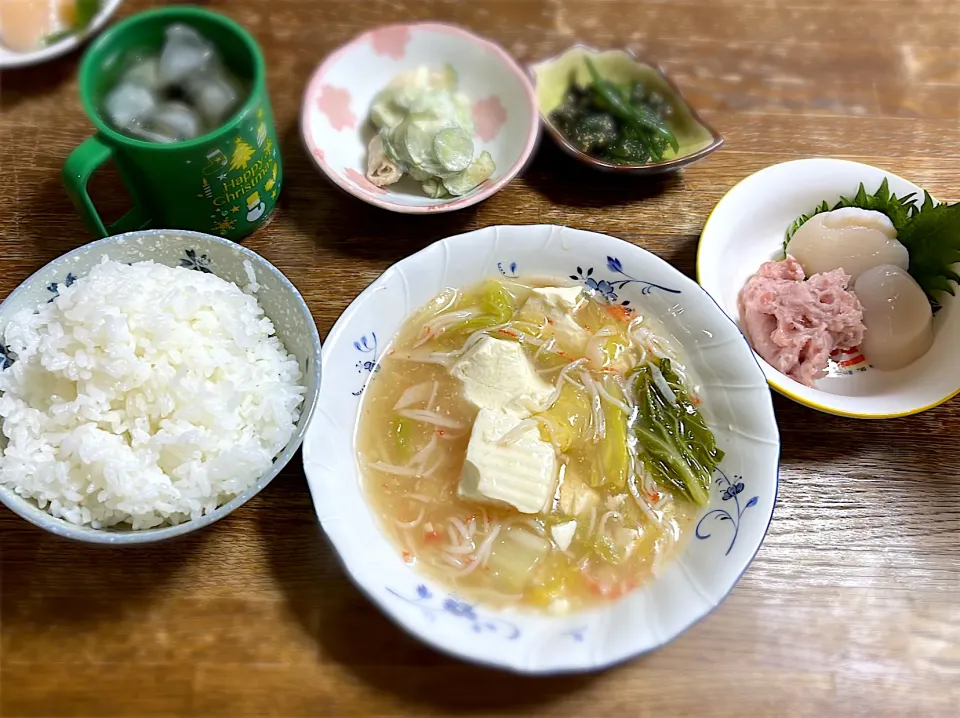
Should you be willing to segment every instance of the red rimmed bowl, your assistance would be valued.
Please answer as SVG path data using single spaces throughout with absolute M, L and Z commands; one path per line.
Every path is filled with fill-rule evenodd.
M 301 131 L 306 148 L 320 170 L 339 187 L 369 204 L 400 213 L 435 213 L 455 210 L 481 202 L 497 192 L 522 170 L 536 146 L 539 135 L 539 115 L 532 85 L 523 71 L 500 46 L 455 26 L 434 23 L 387 26 L 362 34 L 327 57 L 315 71 L 307 86 L 301 112 Z M 367 146 L 375 131 L 367 116 L 375 95 L 397 75 L 424 66 L 439 70 L 448 64 L 458 73 L 459 89 L 469 98 L 476 127 L 475 140 L 476 152 L 488 150 L 497 166 L 493 176 L 463 196 L 434 200 L 423 193 L 419 184 L 408 177 L 393 185 L 379 188 L 366 179 Z
M 641 61 L 627 50 L 600 51 L 591 47 L 578 44 L 561 54 L 530 66 L 529 71 L 534 81 L 538 110 L 549 133 L 563 150 L 581 162 L 599 170 L 640 175 L 662 174 L 678 170 L 701 160 L 723 145 L 723 137 L 703 120 L 686 100 L 678 88 L 658 66 Z M 669 148 L 661 161 L 641 164 L 615 164 L 582 152 L 569 141 L 551 122 L 550 115 L 562 102 L 572 80 L 581 86 L 591 81 L 586 61 L 587 57 L 593 62 L 600 75 L 619 84 L 641 81 L 648 87 L 660 93 L 673 106 L 673 113 L 667 124 L 678 139 L 680 149 L 675 152 Z

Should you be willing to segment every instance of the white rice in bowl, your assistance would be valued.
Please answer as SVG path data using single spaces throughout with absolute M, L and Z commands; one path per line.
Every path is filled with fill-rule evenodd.
M 287 352 L 255 297 L 213 274 L 145 261 L 129 265 L 106 259 L 38 310 L 18 312 L 5 327 L 3 341 L 14 362 L 0 373 L 0 416 L 7 443 L 0 458 L 0 483 L 54 515 L 75 524 L 101 528 L 126 523 L 138 530 L 199 518 L 254 485 L 293 436 L 304 392 L 297 360 Z

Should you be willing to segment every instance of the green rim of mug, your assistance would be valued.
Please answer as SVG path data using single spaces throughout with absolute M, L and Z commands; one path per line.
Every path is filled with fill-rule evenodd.
M 79 76 L 79 89 L 82 107 L 100 134 L 115 142 L 158 151 L 179 151 L 205 145 L 213 138 L 236 127 L 244 116 L 258 105 L 266 94 L 265 76 L 266 72 L 265 62 L 259 46 L 250 33 L 238 23 L 222 14 L 191 6 L 176 6 L 140 12 L 119 22 L 100 35 L 83 56 Z M 174 22 L 181 21 L 188 22 L 198 18 L 220 25 L 240 38 L 251 54 L 254 70 L 251 86 L 246 100 L 228 121 L 199 137 L 174 143 L 153 143 L 130 137 L 111 128 L 103 119 L 93 97 L 94 79 L 99 70 L 101 57 L 116 37 L 143 23 L 164 19 Z

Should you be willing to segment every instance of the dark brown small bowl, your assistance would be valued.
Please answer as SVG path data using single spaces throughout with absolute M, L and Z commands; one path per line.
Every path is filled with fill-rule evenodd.
M 628 50 L 600 51 L 578 43 L 559 55 L 529 66 L 528 70 L 534 83 L 537 102 L 543 124 L 559 146 L 572 156 L 584 163 L 599 170 L 640 175 L 651 175 L 672 172 L 700 161 L 723 144 L 723 138 L 701 118 L 685 99 L 679 89 L 658 66 L 640 61 Z M 570 83 L 571 74 L 576 72 L 576 80 L 585 84 L 590 80 L 584 57 L 589 57 L 601 75 L 616 82 L 624 83 L 640 80 L 666 97 L 675 110 L 668 124 L 680 143 L 678 154 L 668 150 L 668 156 L 661 161 L 642 164 L 615 164 L 584 153 L 569 142 L 549 119 L 550 113 L 559 106 Z

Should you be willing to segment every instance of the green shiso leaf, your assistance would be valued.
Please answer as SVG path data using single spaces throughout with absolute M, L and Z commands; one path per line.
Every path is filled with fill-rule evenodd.
M 888 182 L 885 178 L 874 194 L 867 193 L 862 182 L 853 198 L 842 197 L 832 208 L 825 200 L 810 212 L 797 218 L 787 230 L 783 247 L 785 256 L 788 243 L 800 227 L 817 214 L 847 207 L 852 207 L 881 212 L 890 218 L 897 232 L 897 238 L 906 248 L 909 254 L 909 273 L 925 292 L 934 308 L 939 306 L 936 294 L 942 292 L 955 295 L 955 285 L 960 284 L 960 275 L 952 266 L 960 262 L 960 204 L 935 204 L 929 193 L 925 192 L 922 204 L 917 203 L 914 193 L 899 198 L 889 190 Z

